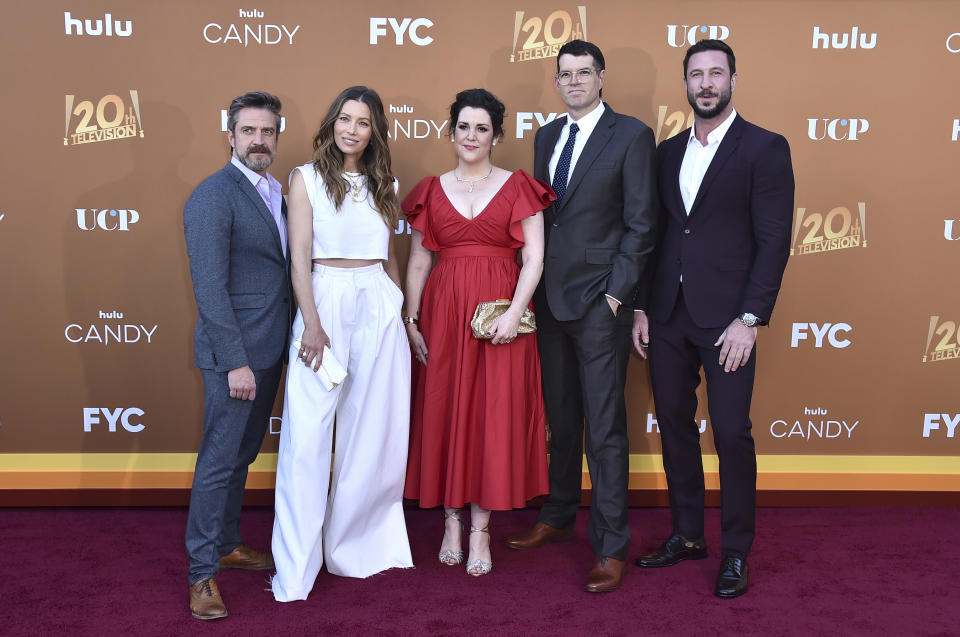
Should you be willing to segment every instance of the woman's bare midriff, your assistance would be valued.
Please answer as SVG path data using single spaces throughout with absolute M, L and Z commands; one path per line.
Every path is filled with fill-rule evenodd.
M 331 258 L 313 259 L 313 263 L 319 264 L 324 266 L 338 268 L 355 268 L 364 267 L 377 264 L 383 261 L 379 259 L 353 259 Z

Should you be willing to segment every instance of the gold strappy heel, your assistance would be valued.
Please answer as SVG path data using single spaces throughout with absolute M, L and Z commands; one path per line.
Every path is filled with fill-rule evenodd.
M 447 566 L 455 566 L 463 563 L 464 554 L 463 550 L 457 550 L 447 549 L 439 552 L 438 558 L 441 563 Z M 445 511 L 443 512 L 445 524 L 447 519 L 454 519 L 459 523 L 461 535 L 464 528 L 464 523 L 458 509 L 448 513 Z
M 479 559 L 475 559 L 466 565 L 466 571 L 469 575 L 477 577 L 490 573 L 493 565 L 492 562 L 485 562 Z M 479 529 L 471 525 L 470 534 L 476 533 L 486 533 L 489 537 L 489 526 Z M 479 572 L 471 572 L 476 570 Z

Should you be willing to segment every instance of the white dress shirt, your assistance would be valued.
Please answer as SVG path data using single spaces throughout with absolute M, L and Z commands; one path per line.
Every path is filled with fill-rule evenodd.
M 726 119 L 707 135 L 707 145 L 702 145 L 695 135 L 696 122 L 691 129 L 686 149 L 679 173 L 679 185 L 686 213 L 689 215 L 708 167 L 713 159 L 722 140 L 737 115 L 735 108 Z
M 281 241 L 282 251 L 285 257 L 287 253 L 287 232 L 286 221 L 282 214 L 282 188 L 280 183 L 268 172 L 265 178 L 244 165 L 236 156 L 231 156 L 231 163 L 239 169 L 256 189 L 261 196 L 271 213 L 277 225 Z
M 579 128 L 573 147 L 570 166 L 567 176 L 567 184 L 573 174 L 579 157 L 583 150 L 592 132 L 604 111 L 604 105 L 602 100 L 595 109 L 574 122 L 568 114 L 566 123 L 563 127 L 551 156 L 549 167 L 550 183 L 552 184 L 563 148 L 569 136 L 569 128 L 572 123 L 576 123 Z

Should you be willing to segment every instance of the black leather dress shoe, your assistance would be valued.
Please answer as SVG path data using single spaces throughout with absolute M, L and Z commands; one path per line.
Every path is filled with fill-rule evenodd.
M 718 597 L 725 598 L 733 598 L 742 595 L 748 591 L 748 566 L 745 560 L 738 557 L 724 557 L 721 562 L 720 570 L 717 579 L 715 592 Z
M 673 534 L 657 550 L 636 559 L 635 564 L 641 567 L 650 568 L 671 566 L 685 560 L 698 560 L 707 558 L 707 551 L 704 539 L 694 540 L 689 540 L 677 534 Z

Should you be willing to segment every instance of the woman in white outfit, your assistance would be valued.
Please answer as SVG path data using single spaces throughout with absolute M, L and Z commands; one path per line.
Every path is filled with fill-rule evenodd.
M 294 324 L 289 359 L 277 472 L 272 550 L 277 568 L 271 587 L 278 602 L 306 599 L 324 562 L 331 574 L 362 578 L 393 567 L 413 567 L 402 507 L 402 495 L 408 444 L 411 354 L 400 314 L 402 299 L 393 239 L 400 211 L 387 141 L 388 127 L 379 95 L 365 87 L 351 87 L 342 92 L 331 106 L 314 140 L 314 161 L 294 170 L 290 177 L 288 224 L 292 282 L 299 309 Z M 342 383 L 327 391 L 317 373 L 324 355 L 333 357 L 348 372 Z M 335 418 L 336 436 L 331 476 L 331 460 Z

